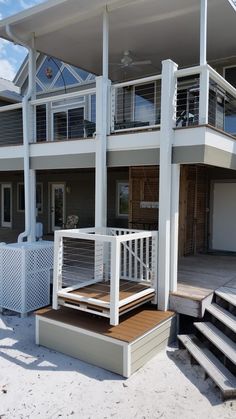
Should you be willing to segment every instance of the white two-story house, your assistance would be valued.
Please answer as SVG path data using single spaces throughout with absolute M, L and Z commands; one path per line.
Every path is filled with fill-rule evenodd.
M 30 55 L 15 79 L 25 97 L 22 102 L 0 108 L 0 122 L 5 121 L 1 132 L 0 165 L 2 190 L 1 199 L 2 227 L 20 231 L 25 228 L 24 239 L 34 243 L 37 220 L 43 224 L 44 236 L 59 230 L 56 235 L 54 277 L 54 308 L 64 307 L 82 318 L 85 312 L 107 317 L 116 329 L 123 314 L 151 300 L 157 303 L 158 310 L 165 313 L 170 309 L 180 314 L 202 318 L 217 289 L 227 285 L 233 298 L 226 303 L 234 306 L 236 261 L 236 227 L 235 220 L 236 198 L 236 56 L 235 40 L 236 30 L 236 6 L 232 0 L 181 0 L 174 2 L 167 0 L 86 0 L 51 0 L 0 22 L 0 36 L 27 47 Z M 53 314 L 38 315 L 38 338 L 40 343 L 80 356 L 52 338 L 45 326 L 63 324 L 63 310 Z M 82 257 L 85 281 L 78 287 L 69 282 L 76 264 L 71 255 L 74 251 L 94 256 L 94 265 L 86 269 L 86 259 Z M 104 279 L 104 266 L 108 267 L 110 284 L 108 300 L 91 287 Z M 108 367 L 127 376 L 139 366 L 129 366 L 129 349 L 124 347 L 123 367 Z M 78 230 L 61 233 L 71 215 L 75 215 Z M 132 294 L 127 287 L 127 281 L 135 282 L 135 278 L 140 280 Z M 86 283 L 86 275 L 90 277 L 90 268 L 95 271 L 95 282 Z M 73 319 L 67 329 L 73 334 Z M 101 358 L 96 364 L 108 366 Z M 121 284 L 112 278 L 123 278 Z M 140 288 L 145 275 L 145 288 Z M 8 118 L 16 122 L 7 125 Z M 121 291 L 128 294 L 121 298 Z

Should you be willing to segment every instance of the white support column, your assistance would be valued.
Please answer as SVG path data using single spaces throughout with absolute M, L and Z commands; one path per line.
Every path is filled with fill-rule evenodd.
M 171 189 L 172 193 L 171 194 L 171 223 L 170 246 L 171 251 L 170 264 L 170 292 L 175 292 L 177 289 L 178 264 L 178 243 L 179 221 L 179 200 L 180 178 L 180 164 L 172 164 L 172 172 Z
M 111 264 L 110 297 L 110 324 L 114 326 L 115 326 L 119 324 L 119 300 L 120 278 L 120 249 L 121 245 L 119 241 L 115 239 L 111 242 Z
M 207 10 L 208 0 L 200 0 L 200 65 L 205 65 L 207 62 Z
M 208 124 L 209 106 L 209 71 L 207 67 L 207 66 L 201 71 L 200 78 L 200 87 L 199 108 L 199 124 L 204 124 L 202 125 Z
M 167 311 L 169 299 L 170 279 L 170 230 L 171 208 L 171 175 L 172 147 L 174 135 L 175 117 L 176 85 L 175 71 L 177 70 L 177 66 L 172 60 L 165 60 L 162 64 L 162 78 L 161 101 L 161 118 L 160 141 L 160 169 L 159 192 L 159 255 L 158 262 L 159 266 L 158 273 L 158 309 Z
M 108 66 L 109 44 L 109 25 L 107 9 L 105 7 L 103 18 L 103 75 L 96 78 L 96 166 L 95 197 L 95 227 L 105 227 L 107 224 L 107 169 L 106 158 L 108 129 L 109 111 L 109 100 L 110 82 L 108 79 L 108 72 L 109 64 Z
M 29 177 L 30 199 L 30 233 L 29 240 L 33 242 L 36 238 L 36 218 L 37 214 L 36 207 L 36 171 L 32 169 L 29 169 Z M 29 69 L 29 78 L 30 78 L 29 82 L 32 87 L 31 94 L 31 98 L 32 100 L 36 99 L 36 61 L 37 55 L 36 50 L 33 49 L 31 52 L 32 57 L 31 58 L 31 65 Z M 28 122 L 29 126 L 28 130 L 29 142 L 33 141 L 34 130 L 36 122 L 34 109 L 29 103 L 28 108 Z M 34 48 L 34 43 L 33 46 Z

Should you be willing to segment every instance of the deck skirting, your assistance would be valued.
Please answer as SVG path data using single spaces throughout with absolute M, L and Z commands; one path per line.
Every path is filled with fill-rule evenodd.
M 41 345 L 68 355 L 118 374 L 125 377 L 128 377 L 140 368 L 168 344 L 175 340 L 176 336 L 176 314 L 168 312 L 164 319 L 157 321 L 154 327 L 148 318 L 149 326 L 144 330 L 140 330 L 144 327 L 137 323 L 139 330 L 139 335 L 134 338 L 128 330 L 129 321 L 140 321 L 140 314 L 146 309 L 140 308 L 138 312 L 139 316 L 127 315 L 127 327 L 124 320 L 123 326 L 126 330 L 126 335 L 130 334 L 130 338 L 122 337 L 122 331 L 120 325 L 112 328 L 112 333 L 113 337 L 107 336 L 107 332 L 101 331 L 91 330 L 91 327 L 85 328 L 74 322 L 67 321 L 62 321 L 61 317 L 55 318 L 55 311 L 51 311 L 53 315 L 41 313 L 36 314 L 36 343 Z M 106 319 L 97 319 L 104 323 Z M 68 310 L 64 308 L 58 311 Z M 78 319 L 81 313 L 77 313 Z M 116 328 L 119 328 L 116 333 Z

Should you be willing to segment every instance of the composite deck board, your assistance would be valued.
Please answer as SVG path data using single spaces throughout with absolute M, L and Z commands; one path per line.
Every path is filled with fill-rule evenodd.
M 205 347 L 203 345 L 194 335 L 179 335 L 178 338 L 186 348 L 189 352 L 204 369 L 220 389 L 225 397 L 231 397 L 236 395 L 236 379 L 230 371 L 214 356 L 212 352 Z
M 226 287 L 222 287 L 216 290 L 216 295 L 227 301 L 229 303 L 235 306 L 236 306 L 236 290 L 235 288 L 231 288 L 224 286 Z
M 214 303 L 212 303 L 206 309 L 207 311 L 235 333 L 236 333 L 236 317 L 227 310 L 226 310 L 222 307 Z
M 68 299 L 73 299 L 73 294 L 88 298 L 92 298 L 104 301 L 105 302 L 110 302 L 110 282 L 100 282 L 95 284 L 94 284 L 72 291 L 68 295 Z M 130 284 L 130 281 L 126 281 L 120 280 L 120 290 L 119 297 L 120 301 L 138 293 L 139 292 L 151 288 L 147 286 L 139 283 L 134 283 Z
M 179 260 L 178 281 L 177 291 L 173 295 L 189 298 L 193 300 L 200 301 L 204 299 L 214 292 L 218 288 L 227 284 L 229 287 L 236 288 L 236 257 L 229 255 L 211 255 L 200 255 L 183 257 Z
M 229 359 L 230 359 L 232 363 L 236 364 L 236 344 L 222 332 L 212 324 L 209 322 L 196 322 L 198 323 L 194 323 L 195 327 L 211 342 Z
M 156 310 L 155 308 L 149 306 L 145 307 L 138 308 L 130 313 L 126 314 L 121 317 L 119 325 L 115 326 L 111 326 L 108 319 L 102 318 L 98 316 L 91 315 L 88 313 L 81 312 L 65 307 L 63 307 L 58 310 L 53 310 L 49 308 L 38 310 L 36 314 L 48 319 L 60 322 L 77 327 L 115 339 L 130 343 L 156 327 L 172 317 L 174 313 L 169 311 L 165 312 Z

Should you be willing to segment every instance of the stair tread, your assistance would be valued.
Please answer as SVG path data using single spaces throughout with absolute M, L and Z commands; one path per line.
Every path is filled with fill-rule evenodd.
M 219 329 L 209 322 L 195 322 L 194 325 L 206 338 L 210 341 L 229 359 L 230 359 L 233 364 L 236 364 L 236 344 L 222 332 Z
M 236 307 L 236 289 L 224 286 L 225 287 L 218 288 L 216 291 L 215 289 L 215 294 L 228 302 Z
M 235 333 L 236 333 L 236 317 L 231 313 L 215 303 L 213 303 L 207 307 L 206 310 L 230 329 Z
M 189 352 L 197 361 L 220 389 L 225 397 L 231 397 L 236 395 L 236 379 L 233 375 L 215 356 L 215 355 L 200 342 L 196 336 L 192 335 L 178 335 L 178 338 L 186 348 Z

